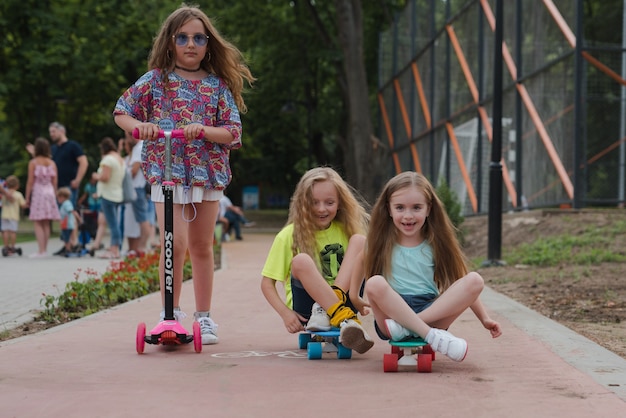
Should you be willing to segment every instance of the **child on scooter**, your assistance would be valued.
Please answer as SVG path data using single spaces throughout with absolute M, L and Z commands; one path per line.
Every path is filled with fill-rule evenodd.
M 138 79 L 118 100 L 114 112 L 115 123 L 126 132 L 138 131 L 140 139 L 144 140 L 142 152 L 142 166 L 146 179 L 151 185 L 151 199 L 155 202 L 159 231 L 164 231 L 164 195 L 162 188 L 164 173 L 164 140 L 159 138 L 159 130 L 184 129 L 185 139 L 172 139 L 172 162 L 174 238 L 174 316 L 178 320 L 184 317 L 179 305 L 183 276 L 183 263 L 188 250 L 191 259 L 195 300 L 195 320 L 200 323 L 203 344 L 214 344 L 218 342 L 217 325 L 210 316 L 214 270 L 213 239 L 220 200 L 232 177 L 229 161 L 230 151 L 241 147 L 242 129 L 240 115 L 246 108 L 242 95 L 245 82 L 252 83 L 254 79 L 238 49 L 223 38 L 206 15 L 198 8 L 183 5 L 167 17 L 155 39 L 148 63 L 149 71 Z M 161 236 L 160 274 L 162 299 L 164 300 L 164 240 Z

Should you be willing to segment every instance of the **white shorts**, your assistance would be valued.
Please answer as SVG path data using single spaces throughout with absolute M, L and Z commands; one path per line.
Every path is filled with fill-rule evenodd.
M 173 200 L 174 204 L 180 204 L 199 203 L 205 201 L 219 201 L 224 196 L 224 192 L 221 190 L 212 190 L 199 187 L 193 187 L 187 190 L 181 185 L 174 185 L 173 196 Z M 151 185 L 151 200 L 154 202 L 164 202 L 164 195 L 161 185 Z
M 18 230 L 18 221 L 13 219 L 8 219 L 2 218 L 1 221 L 1 230 L 4 231 L 8 231 L 17 232 Z

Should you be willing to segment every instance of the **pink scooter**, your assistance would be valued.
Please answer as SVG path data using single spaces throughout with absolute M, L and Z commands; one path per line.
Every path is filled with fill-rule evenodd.
M 193 342 L 195 352 L 200 353 L 202 349 L 201 332 L 199 322 L 193 321 L 193 335 L 188 335 L 186 329 L 175 319 L 174 310 L 173 261 L 173 194 L 174 184 L 171 180 L 171 160 L 172 156 L 171 143 L 171 138 L 185 138 L 182 128 L 170 131 L 160 131 L 159 136 L 165 139 L 165 173 L 162 187 L 165 201 L 164 208 L 164 238 L 165 285 L 164 306 L 165 314 L 164 319 L 160 322 L 146 335 L 146 323 L 140 323 L 137 328 L 136 339 L 136 351 L 140 354 L 144 353 L 145 343 L 159 345 L 180 345 Z M 133 132 L 133 137 L 138 139 L 139 133 L 136 128 Z

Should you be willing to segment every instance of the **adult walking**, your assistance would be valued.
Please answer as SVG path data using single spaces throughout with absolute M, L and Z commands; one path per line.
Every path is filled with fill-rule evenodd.
M 115 259 L 120 258 L 120 251 L 122 244 L 122 233 L 120 223 L 120 210 L 123 200 L 123 180 L 125 172 L 125 164 L 123 159 L 119 153 L 116 145 L 112 138 L 104 137 L 100 144 L 100 149 L 102 157 L 97 173 L 93 173 L 92 178 L 98 182 L 97 186 L 98 194 L 101 198 L 101 208 L 105 216 L 111 235 L 111 243 L 109 249 L 104 253 L 99 255 L 100 258 Z

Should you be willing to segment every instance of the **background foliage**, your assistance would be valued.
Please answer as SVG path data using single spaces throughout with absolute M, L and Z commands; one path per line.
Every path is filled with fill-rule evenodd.
M 244 147 L 233 154 L 234 181 L 231 187 L 231 198 L 238 204 L 241 186 L 252 183 L 260 186 L 264 205 L 273 194 L 278 198 L 270 200 L 285 205 L 295 183 L 309 166 L 327 164 L 342 170 L 347 141 L 348 99 L 343 85 L 345 78 L 341 73 L 342 53 L 338 42 L 337 5 L 352 10 L 363 7 L 364 38 L 362 48 L 371 98 L 371 116 L 375 114 L 376 59 L 378 32 L 391 21 L 393 10 L 402 6 L 404 1 L 384 1 L 366 2 L 341 0 L 310 3 L 306 1 L 244 0 L 232 1 L 195 1 L 212 19 L 219 30 L 243 51 L 258 81 L 245 97 L 250 110 L 244 117 Z M 84 146 L 90 162 L 90 171 L 96 169 L 100 158 L 97 145 L 103 136 L 121 137 L 122 133 L 113 123 L 111 112 L 120 94 L 145 71 L 152 40 L 164 18 L 180 5 L 180 1 L 165 0 L 147 3 L 137 0 L 4 0 L 0 5 L 0 26 L 3 35 L 0 40 L 0 144 L 6 157 L 0 161 L 0 178 L 15 173 L 25 181 L 27 155 L 23 147 L 37 136 L 46 136 L 49 123 L 56 120 L 67 126 L 69 138 L 80 142 Z

